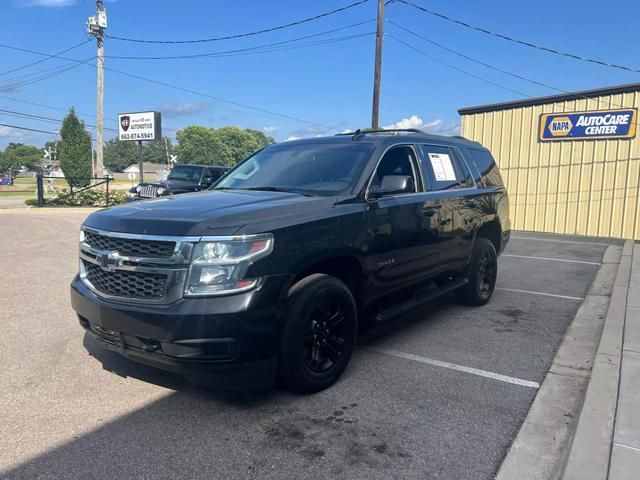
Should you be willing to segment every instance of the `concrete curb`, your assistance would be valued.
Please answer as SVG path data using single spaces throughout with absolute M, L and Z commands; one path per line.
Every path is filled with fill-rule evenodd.
M 591 370 L 598 361 L 597 351 L 610 305 L 611 295 L 615 290 L 620 272 L 629 270 L 621 265 L 623 246 L 610 245 L 603 257 L 603 263 L 586 296 L 567 331 L 527 416 L 496 476 L 497 480 L 543 480 L 560 478 L 565 464 L 567 445 L 571 443 L 572 434 L 588 384 Z
M 567 456 L 564 472 L 561 478 L 565 480 L 582 480 L 595 479 L 602 480 L 607 478 L 618 392 L 626 304 L 631 272 L 633 241 L 629 240 L 625 242 L 606 319 L 582 408 L 576 424 L 575 431 Z

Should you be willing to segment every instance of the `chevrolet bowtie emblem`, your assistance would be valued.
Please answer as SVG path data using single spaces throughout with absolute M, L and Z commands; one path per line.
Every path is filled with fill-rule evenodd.
M 102 269 L 106 271 L 114 271 L 121 263 L 121 257 L 118 252 L 109 252 L 101 255 L 97 258 Z

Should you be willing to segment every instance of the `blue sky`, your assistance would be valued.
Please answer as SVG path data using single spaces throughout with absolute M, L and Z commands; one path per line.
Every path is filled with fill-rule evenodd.
M 374 35 L 366 35 L 337 42 L 266 53 L 208 58 L 152 61 L 107 58 L 105 66 L 298 119 L 289 119 L 127 77 L 111 71 L 105 71 L 105 126 L 115 128 L 117 112 L 162 110 L 165 135 L 175 138 L 175 130 L 194 123 L 214 127 L 233 125 L 264 130 L 278 140 L 331 133 L 370 125 Z M 380 125 L 418 126 L 437 133 L 453 134 L 459 122 L 457 108 L 522 98 L 508 88 L 533 97 L 557 92 L 509 77 L 463 59 L 412 36 L 387 21 L 385 31 L 430 55 L 507 88 L 488 84 L 420 54 L 386 35 L 384 47 Z M 510 0 L 477 1 L 413 0 L 417 4 L 489 29 L 538 44 L 633 67 L 640 67 L 635 24 L 640 15 L 640 2 L 626 2 L 618 6 L 593 0 L 517 2 Z M 196 0 L 112 0 L 106 2 L 109 18 L 108 35 L 167 40 L 224 36 L 276 26 L 345 6 L 355 0 L 202 1 Z M 387 6 L 385 17 L 430 39 L 495 66 L 569 91 L 636 82 L 640 82 L 640 74 L 585 63 L 520 46 L 437 19 L 398 2 Z M 0 109 L 61 119 L 65 112 L 26 103 L 32 102 L 63 109 L 74 106 L 88 124 L 95 124 L 95 68 L 84 65 L 28 85 L 23 82 L 51 73 L 51 69 L 74 64 L 57 58 L 5 75 L 1 73 L 43 58 L 0 46 Z M 84 22 L 96 9 L 92 0 L 1 0 L 0 5 L 0 43 L 53 54 L 86 39 Z M 242 39 L 187 45 L 146 45 L 106 39 L 106 56 L 165 56 L 236 50 L 305 36 L 375 19 L 376 1 L 371 0 L 344 12 L 303 25 Z M 0 149 L 12 140 L 40 145 L 54 136 L 23 132 L 0 126 Z M 56 130 L 55 124 L 0 112 L 0 122 L 50 131 Z M 359 26 L 311 39 L 304 42 L 374 33 L 374 21 Z M 95 41 L 65 53 L 66 57 L 83 60 L 95 55 Z

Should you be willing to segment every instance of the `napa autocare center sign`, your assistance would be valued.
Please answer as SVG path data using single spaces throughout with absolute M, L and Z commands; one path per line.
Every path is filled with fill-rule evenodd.
M 119 140 L 124 141 L 141 141 L 156 140 L 161 138 L 161 117 L 160 112 L 141 112 L 118 114 L 118 124 Z
M 552 114 L 542 114 L 540 118 L 540 128 L 539 137 L 540 141 L 555 141 L 601 139 L 622 139 L 636 137 L 637 109 L 624 109 L 622 110 L 610 110 Z

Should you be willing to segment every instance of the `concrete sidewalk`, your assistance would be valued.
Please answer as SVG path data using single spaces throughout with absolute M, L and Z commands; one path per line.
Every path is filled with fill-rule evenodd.
M 640 478 L 640 245 L 629 240 L 625 243 L 604 327 L 583 405 L 576 425 L 575 432 L 567 457 L 563 480 L 635 480 Z
M 626 313 L 624 327 L 619 389 L 612 447 L 611 451 L 609 475 L 610 480 L 636 479 L 640 477 L 640 244 L 635 244 L 633 251 L 631 273 L 626 306 Z

